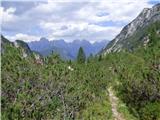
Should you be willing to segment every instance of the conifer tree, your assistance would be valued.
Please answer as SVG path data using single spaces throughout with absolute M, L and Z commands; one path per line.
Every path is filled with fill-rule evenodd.
M 80 47 L 78 53 L 77 58 L 77 62 L 80 63 L 85 63 L 86 57 L 86 56 L 82 47 Z

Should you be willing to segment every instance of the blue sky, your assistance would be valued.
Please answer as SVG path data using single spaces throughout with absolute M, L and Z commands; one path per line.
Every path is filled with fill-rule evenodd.
M 60 0 L 57 2 L 54 0 L 35 0 L 34 2 L 30 0 L 6 0 L 8 1 L 2 0 L 0 9 L 1 13 L 1 30 L 2 34 L 11 40 L 20 39 L 26 41 L 25 42 L 38 40 L 42 37 L 46 37 L 50 40 L 54 40 L 63 39 L 68 42 L 72 41 L 76 39 L 85 39 L 92 42 L 104 40 L 112 40 L 120 31 L 124 26 L 130 22 L 145 8 L 149 8 L 160 1 L 160 0 L 102 0 L 104 1 L 96 0 L 83 0 L 79 1 L 71 0 Z

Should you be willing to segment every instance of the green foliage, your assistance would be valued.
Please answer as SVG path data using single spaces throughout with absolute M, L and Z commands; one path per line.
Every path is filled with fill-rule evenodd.
M 81 63 L 85 63 L 86 59 L 86 56 L 82 47 L 80 47 L 78 53 L 77 58 L 77 62 L 81 64 Z
M 110 53 L 104 57 L 90 56 L 86 64 L 76 64 L 79 63 L 85 63 L 85 55 L 82 48 L 79 49 L 79 53 L 76 62 L 72 61 L 62 61 L 59 55 L 55 54 L 52 54 L 44 59 L 44 65 L 37 65 L 33 56 L 28 56 L 27 58 L 23 58 L 21 49 L 18 49 L 8 42 L 5 42 L 4 51 L 1 57 L 2 72 L 1 73 L 1 81 L 2 85 L 1 87 L 2 119 L 6 120 L 19 119 L 24 119 L 28 120 L 35 119 L 57 119 L 55 120 L 64 119 L 80 119 L 89 120 L 87 119 L 98 120 L 113 119 L 111 110 L 111 106 L 108 100 L 107 88 L 111 85 L 114 86 L 115 90 L 122 103 L 119 106 L 119 111 L 125 114 L 126 119 L 153 120 L 160 120 L 160 48 L 159 34 L 157 34 L 158 25 L 154 25 L 148 28 L 148 32 L 144 34 L 149 35 L 150 39 L 149 45 L 143 48 L 139 48 L 133 52 L 128 52 Z
M 111 106 L 108 99 L 108 96 L 104 95 L 105 93 L 100 96 L 102 96 L 101 99 L 98 100 L 93 103 L 89 104 L 86 108 L 86 109 L 81 112 L 80 113 L 79 117 L 82 119 L 88 120 L 90 119 L 95 120 L 99 119 L 97 120 L 103 120 L 108 119 L 106 120 L 111 120 L 112 118 Z
M 105 73 L 101 67 L 101 63 L 94 62 L 86 64 L 77 64 L 77 62 L 66 62 L 61 60 L 58 54 L 53 54 L 45 58 L 43 65 L 37 65 L 35 61 L 32 57 L 23 58 L 22 56 L 21 49 L 16 48 L 11 45 L 6 45 L 5 52 L 2 56 L 2 110 L 2 118 L 6 120 L 13 119 L 74 119 L 80 117 L 85 118 L 82 116 L 77 115 L 81 113 L 85 114 L 86 110 L 90 110 L 94 108 L 87 109 L 87 107 L 93 104 L 99 107 L 99 111 L 94 114 L 102 113 L 109 117 L 111 113 L 111 110 L 105 94 L 104 93 L 102 97 L 102 92 L 105 91 L 108 85 L 109 81 L 107 81 Z M 100 101 L 106 105 L 106 108 L 101 110 L 103 106 L 98 102 Z M 73 69 L 72 71 L 67 67 L 71 66 Z M 90 115 L 86 115 L 91 117 Z
M 129 108 L 131 113 L 136 117 L 143 120 L 159 120 L 160 110 L 158 109 L 160 101 L 159 102 L 160 88 L 160 58 L 160 47 L 159 34 L 157 34 L 157 31 L 159 27 L 153 25 L 148 28 L 148 33 L 150 36 L 150 42 L 149 42 L 147 47 L 145 48 L 140 48 L 135 51 L 132 53 L 119 53 L 117 56 L 116 54 L 113 63 L 115 67 L 116 71 L 115 74 L 117 74 L 117 78 L 119 82 L 115 82 L 114 84 L 119 96 L 123 101 Z
M 160 103 L 158 102 L 153 102 L 155 103 L 150 103 L 146 104 L 143 108 L 140 109 L 140 115 L 142 119 L 147 120 L 159 120 L 160 118 Z
M 118 111 L 123 115 L 126 120 L 139 120 L 131 114 L 126 104 L 124 103 L 120 100 L 119 99 L 118 106 Z

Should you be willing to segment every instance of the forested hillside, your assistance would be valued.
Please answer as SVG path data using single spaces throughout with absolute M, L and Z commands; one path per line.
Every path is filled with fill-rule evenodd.
M 111 87 L 119 99 L 119 105 L 117 109 L 119 113 L 121 113 L 124 119 L 129 120 L 160 120 L 160 35 L 159 31 L 160 27 L 160 23 L 155 23 L 149 26 L 146 33 L 149 37 L 149 43 L 145 46 L 138 48 L 132 52 L 124 51 L 117 53 L 111 53 L 104 56 L 90 56 L 85 62 L 73 61 L 62 61 L 59 55 L 53 54 L 45 58 L 41 58 L 37 59 L 33 54 L 24 57 L 23 49 L 20 48 L 9 42 L 3 37 L 1 36 L 3 48 L 1 59 L 2 60 L 1 67 L 2 65 L 1 77 L 2 85 L 1 104 L 2 120 L 31 120 L 35 119 L 40 120 L 40 119 L 49 120 L 53 119 L 56 120 L 62 120 L 60 119 L 69 120 L 73 119 L 80 120 L 114 120 L 114 115 L 112 109 L 111 101 L 109 99 L 109 88 Z

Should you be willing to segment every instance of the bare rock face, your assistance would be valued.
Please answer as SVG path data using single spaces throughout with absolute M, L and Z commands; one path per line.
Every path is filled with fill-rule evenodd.
M 20 40 L 16 40 L 14 43 L 14 46 L 17 48 L 21 49 L 22 54 L 23 58 L 25 58 L 31 55 L 32 53 L 32 52 L 29 47 L 28 44 Z
M 43 65 L 43 60 L 42 56 L 39 55 L 41 54 L 34 52 L 33 51 L 34 60 L 35 58 L 35 63 L 38 64 Z
M 130 48 L 126 48 L 127 44 L 130 44 L 129 38 L 133 35 L 134 35 L 137 30 L 142 29 L 149 25 L 149 24 L 153 23 L 157 21 L 160 21 L 160 3 L 156 5 L 151 8 L 144 8 L 142 12 L 130 23 L 126 26 L 124 27 L 120 33 L 120 34 L 117 35 L 115 39 L 113 39 L 101 53 L 104 55 L 111 52 L 116 52 L 120 51 L 124 49 L 128 49 Z

